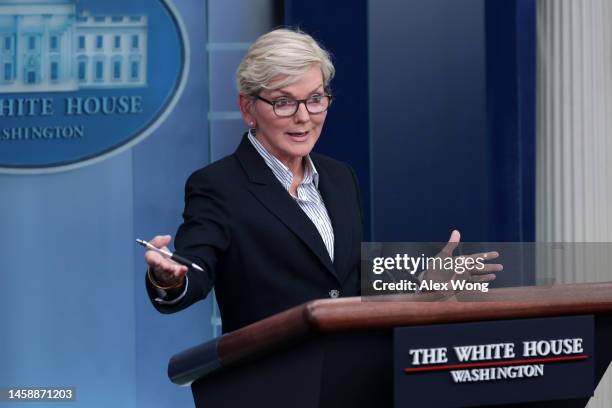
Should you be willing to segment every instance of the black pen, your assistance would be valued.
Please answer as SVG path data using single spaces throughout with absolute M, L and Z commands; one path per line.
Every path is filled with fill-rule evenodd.
M 162 255 L 167 258 L 171 259 L 178 263 L 188 267 L 191 267 L 199 271 L 204 271 L 203 268 L 187 259 L 178 255 L 167 250 L 158 248 L 154 246 L 150 243 L 144 240 L 140 239 L 136 239 L 136 242 L 140 245 L 145 247 L 150 250 L 154 251 Z

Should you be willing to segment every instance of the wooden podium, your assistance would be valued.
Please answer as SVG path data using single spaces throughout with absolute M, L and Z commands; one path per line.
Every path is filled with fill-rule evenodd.
M 383 301 L 370 298 L 349 298 L 311 301 L 175 355 L 169 362 L 168 374 L 173 383 L 184 386 L 191 385 L 196 406 L 208 408 L 221 407 L 393 407 L 393 329 L 397 327 L 540 318 L 545 317 L 587 315 L 594 316 L 595 379 L 598 384 L 612 357 L 612 283 L 497 289 L 484 293 L 460 293 L 446 300 L 433 293 L 408 295 Z M 585 407 L 588 398 L 570 400 L 524 403 L 511 406 L 564 407 Z

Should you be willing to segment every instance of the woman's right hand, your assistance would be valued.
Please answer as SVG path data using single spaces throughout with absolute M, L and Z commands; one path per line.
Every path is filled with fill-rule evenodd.
M 185 266 L 177 263 L 152 250 L 145 251 L 145 260 L 151 270 L 153 276 L 157 283 L 166 286 L 170 286 L 179 285 L 183 280 L 188 268 Z M 172 238 L 170 235 L 156 236 L 149 242 L 154 246 L 161 249 L 168 249 L 167 245 L 171 242 Z

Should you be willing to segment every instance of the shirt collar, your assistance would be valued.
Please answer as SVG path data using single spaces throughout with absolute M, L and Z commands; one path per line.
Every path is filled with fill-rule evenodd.
M 250 129 L 248 133 L 248 139 L 256 150 L 264 160 L 266 164 L 272 171 L 276 178 L 287 188 L 288 190 L 293 181 L 293 175 L 286 165 L 285 165 L 265 148 L 256 138 L 252 129 Z M 318 189 L 319 174 L 309 154 L 304 159 L 305 170 L 304 171 L 304 176 L 301 184 L 313 183 Z

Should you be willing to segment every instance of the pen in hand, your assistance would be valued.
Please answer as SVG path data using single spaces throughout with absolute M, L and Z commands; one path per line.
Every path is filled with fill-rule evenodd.
M 148 249 L 158 253 L 167 258 L 171 259 L 176 262 L 185 266 L 190 267 L 203 272 L 203 268 L 187 259 L 178 255 L 167 250 L 158 248 L 154 246 L 150 243 L 144 240 L 140 239 L 136 239 L 136 242 L 140 245 Z

